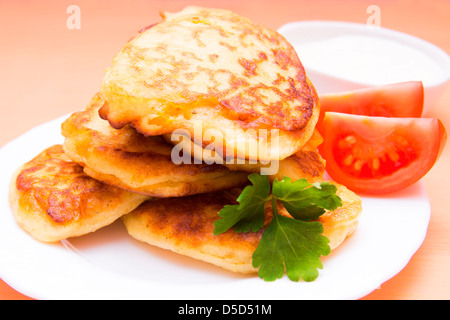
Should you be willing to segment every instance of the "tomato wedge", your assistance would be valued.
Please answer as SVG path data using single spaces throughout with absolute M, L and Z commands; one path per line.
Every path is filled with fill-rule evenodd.
M 344 113 L 360 115 L 389 117 L 421 117 L 423 112 L 424 96 L 424 89 L 421 81 L 411 81 L 367 88 L 347 92 L 322 94 L 320 97 L 321 111 L 320 122 L 323 118 L 324 113 L 328 111 Z
M 362 116 L 331 112 L 326 112 L 323 121 L 323 130 L 324 142 L 319 147 L 319 151 L 326 161 L 326 169 L 331 178 L 357 193 L 370 194 L 384 194 L 400 190 L 418 181 L 431 169 L 441 153 L 447 139 L 446 131 L 440 120 L 427 118 L 394 118 Z

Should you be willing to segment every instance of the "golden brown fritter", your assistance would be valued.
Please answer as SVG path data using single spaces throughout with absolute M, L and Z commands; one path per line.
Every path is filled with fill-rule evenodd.
M 283 159 L 297 152 L 311 137 L 319 115 L 319 101 L 316 91 L 306 75 L 303 67 L 293 47 L 278 33 L 227 10 L 188 7 L 177 13 L 162 13 L 162 22 L 145 29 L 128 42 L 114 58 L 104 77 L 100 91 L 106 102 L 100 111 L 101 117 L 108 120 L 117 129 L 129 124 L 145 135 L 158 135 L 169 134 L 178 129 L 186 130 L 193 139 L 202 139 L 208 130 L 221 139 L 216 145 L 229 148 L 236 157 L 259 160 Z M 247 150 L 244 141 L 263 145 L 264 149 L 255 154 L 252 150 Z M 277 129 L 278 136 L 266 135 L 262 130 Z M 200 132 L 196 132 L 195 127 L 201 124 Z
M 64 146 L 67 155 L 74 161 L 83 166 L 86 174 L 100 181 L 132 191 L 155 197 L 176 197 L 220 190 L 241 186 L 247 182 L 247 173 L 230 170 L 218 164 L 205 164 L 185 163 L 175 164 L 172 160 L 171 154 L 173 146 L 158 136 L 145 136 L 128 126 L 118 129 L 112 128 L 108 122 L 99 117 L 98 110 L 105 101 L 97 94 L 85 110 L 72 114 L 62 125 L 62 133 L 65 137 Z
M 264 229 L 257 232 L 237 233 L 232 229 L 217 236 L 213 234 L 214 227 L 213 222 L 219 218 L 218 213 L 226 204 L 235 204 L 236 194 L 230 191 L 172 199 L 159 199 L 147 201 L 132 212 L 122 217 L 124 223 L 130 235 L 140 241 L 219 266 L 234 272 L 251 273 L 258 271 L 252 266 L 252 254 L 258 245 Z M 324 214 L 320 219 L 324 226 L 324 235 L 330 239 L 329 245 L 332 250 L 339 246 L 343 241 L 355 231 L 362 208 L 360 198 L 343 186 L 338 185 L 337 195 L 341 197 L 343 203 L 342 207 Z M 268 206 L 266 213 L 265 227 L 271 220 L 271 210 Z M 280 206 L 279 213 L 288 216 L 287 211 Z
M 53 242 L 72 237 L 86 234 L 108 225 L 134 209 L 150 197 L 132 193 L 104 184 L 93 179 L 85 174 L 82 167 L 70 160 L 64 152 L 61 145 L 55 145 L 45 150 L 33 159 L 25 164 L 16 172 L 11 181 L 10 188 L 10 204 L 16 220 L 19 225 L 33 237 L 43 242 Z

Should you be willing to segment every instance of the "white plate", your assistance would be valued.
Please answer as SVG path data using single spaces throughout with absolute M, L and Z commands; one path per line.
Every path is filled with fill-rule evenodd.
M 265 282 L 255 276 L 238 275 L 207 264 L 138 242 L 128 236 L 120 220 L 94 233 L 57 244 L 47 244 L 36 241 L 16 225 L 8 203 L 8 186 L 11 175 L 20 165 L 34 157 L 45 148 L 56 143 L 61 143 L 60 126 L 65 116 L 37 127 L 3 147 L 0 152 L 0 276 L 10 286 L 22 293 L 36 299 L 274 299 L 358 299 L 368 294 L 402 270 L 424 240 L 430 216 L 430 206 L 423 184 L 419 183 L 403 191 L 385 198 L 363 198 L 363 212 L 357 232 L 323 260 L 324 266 L 315 282 L 290 282 L 287 277 L 270 283 Z

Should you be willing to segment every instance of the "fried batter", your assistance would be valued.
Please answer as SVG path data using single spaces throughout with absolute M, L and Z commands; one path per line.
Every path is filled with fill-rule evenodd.
M 203 164 L 187 163 L 176 164 L 172 161 L 171 154 L 173 145 L 166 142 L 161 136 L 145 136 L 128 126 L 118 129 L 112 128 L 108 122 L 99 117 L 98 110 L 105 101 L 97 94 L 85 110 L 72 114 L 62 125 L 62 133 L 65 137 L 64 146 L 66 152 L 71 159 L 83 166 L 86 174 L 100 181 L 132 191 L 155 197 L 176 197 L 220 190 L 241 186 L 247 182 L 247 172 L 232 171 L 218 164 Z
M 317 94 L 307 76 L 294 48 L 278 33 L 227 10 L 188 7 L 177 13 L 162 13 L 162 22 L 145 29 L 128 42 L 114 58 L 103 80 L 100 92 L 106 102 L 100 110 L 101 117 L 108 120 L 114 128 L 121 128 L 129 123 L 145 135 L 158 135 L 169 134 L 178 129 L 187 130 L 192 139 L 202 139 L 209 130 L 222 139 L 215 142 L 220 147 L 239 158 L 259 160 L 281 160 L 297 152 L 311 137 L 319 115 L 319 102 Z M 265 148 L 256 154 L 251 150 L 247 150 L 244 142 L 259 144 Z M 200 132 L 196 132 L 195 126 L 201 124 Z M 273 128 L 278 134 L 270 134 Z
M 97 230 L 112 223 L 123 215 L 128 213 L 150 197 L 128 192 L 124 190 L 101 183 L 91 178 L 84 173 L 82 167 L 71 161 L 64 152 L 61 145 L 55 145 L 45 150 L 33 159 L 25 164 L 16 172 L 11 181 L 9 198 L 11 207 L 18 225 L 36 239 L 46 242 L 55 242 L 71 237 L 80 236 Z
M 159 199 L 148 201 L 129 214 L 123 216 L 122 220 L 131 236 L 140 241 L 219 266 L 228 270 L 241 273 L 252 273 L 257 271 L 252 265 L 252 255 L 258 245 L 264 229 L 257 232 L 237 233 L 232 229 L 219 235 L 213 234 L 215 220 L 219 218 L 217 213 L 226 205 L 235 203 L 236 195 L 227 190 L 226 192 L 192 196 L 183 198 L 169 199 Z M 337 195 L 341 197 L 343 205 L 334 211 L 325 213 L 320 219 L 324 226 L 324 235 L 330 239 L 329 245 L 332 250 L 339 246 L 343 241 L 355 231 L 362 208 L 360 198 L 343 186 L 338 185 Z M 270 206 L 266 212 L 265 227 L 270 222 L 271 216 Z M 280 206 L 279 213 L 288 216 L 284 208 Z

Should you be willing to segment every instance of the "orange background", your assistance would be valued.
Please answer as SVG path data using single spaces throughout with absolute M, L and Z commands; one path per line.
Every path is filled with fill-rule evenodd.
M 302 20 L 333 20 L 365 23 L 368 17 L 366 10 L 369 5 L 376 4 L 381 8 L 381 26 L 411 34 L 435 44 L 450 54 L 450 2 L 446 0 L 397 0 L 383 1 L 347 0 L 343 1 L 327 0 L 283 0 L 269 1 L 265 0 L 191 1 L 172 0 L 146 1 L 135 0 L 123 1 L 112 0 L 91 1 L 67 0 L 49 1 L 11 1 L 0 0 L 0 129 L 0 147 L 34 126 L 83 108 L 98 89 L 105 69 L 110 63 L 113 55 L 141 28 L 160 20 L 159 11 L 177 11 L 190 4 L 212 7 L 228 8 L 274 29 L 288 22 Z M 446 147 L 439 161 L 424 179 L 430 199 L 432 214 L 427 236 L 422 246 L 403 270 L 363 299 L 450 299 L 450 215 L 448 211 L 448 196 L 450 192 L 450 184 L 446 179 L 450 169 L 450 146 Z M 446 91 L 437 104 L 431 116 L 441 119 L 450 132 L 450 87 Z M 81 30 L 70 30 L 66 27 L 67 7 L 73 3 L 81 8 Z M 0 299 L 29 299 L 4 283 L 0 280 Z

